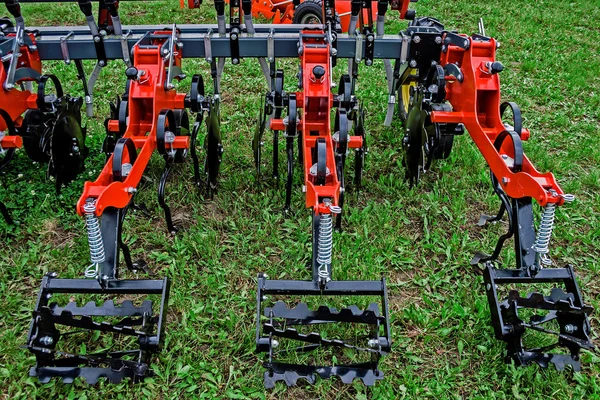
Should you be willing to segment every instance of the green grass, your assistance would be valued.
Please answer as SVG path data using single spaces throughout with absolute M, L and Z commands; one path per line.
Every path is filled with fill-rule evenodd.
M 246 59 L 241 66 L 226 65 L 222 86 L 224 104 L 222 110 L 225 152 L 219 192 L 212 201 L 205 201 L 193 188 L 191 162 L 179 168 L 167 187 L 169 203 L 183 230 L 173 238 L 167 232 L 155 193 L 163 162 L 157 155 L 146 172 L 148 178 L 137 198 L 151 210 L 152 218 L 132 213 L 125 222 L 124 235 L 136 258 L 144 257 L 158 275 L 173 278 L 165 349 L 152 366 L 158 374 L 143 385 L 118 384 L 89 387 L 81 382 L 66 386 L 56 381 L 42 385 L 26 375 L 35 359 L 22 349 L 42 274 L 55 270 L 62 277 L 80 277 L 89 260 L 83 222 L 74 211 L 84 180 L 94 180 L 104 163 L 99 149 L 105 133 L 101 123 L 108 114 L 108 103 L 124 90 L 124 64 L 114 61 L 103 72 L 96 89 L 96 117 L 86 120 L 91 153 L 82 176 L 56 196 L 51 182 L 45 180 L 45 166 L 31 163 L 22 150 L 2 177 L 2 197 L 18 224 L 10 227 L 0 220 L 0 299 L 0 388 L 4 398 L 357 398 L 488 398 L 509 399 L 600 398 L 600 359 L 597 353 L 584 352 L 582 373 L 515 367 L 503 363 L 504 345 L 494 339 L 482 280 L 468 265 L 474 252 L 491 249 L 503 226 L 482 230 L 475 226 L 480 214 L 497 211 L 498 202 L 490 187 L 486 164 L 467 134 L 457 139 L 450 159 L 436 163 L 417 188 L 410 190 L 403 180 L 400 126 L 397 121 L 389 128 L 383 127 L 387 96 L 382 62 L 361 69 L 357 93 L 366 106 L 370 150 L 363 191 L 349 195 L 344 232 L 335 236 L 334 271 L 336 279 L 376 279 L 384 274 L 388 280 L 394 347 L 381 366 L 387 377 L 373 388 L 320 380 L 315 386 L 263 390 L 261 357 L 254 353 L 256 275 L 261 271 L 278 278 L 309 279 L 304 267 L 310 258 L 310 218 L 297 180 L 293 200 L 296 212 L 285 220 L 280 212 L 284 199 L 283 187 L 256 186 L 250 144 L 264 83 L 257 61 Z M 565 191 L 577 195 L 577 202 L 559 209 L 551 255 L 560 264 L 574 264 L 586 301 L 597 308 L 600 285 L 595 279 L 600 269 L 600 147 L 597 143 L 600 120 L 600 2 L 547 0 L 445 1 L 421 0 L 416 6 L 418 14 L 439 18 L 449 27 L 469 34 L 476 30 L 478 17 L 484 17 L 488 34 L 501 40 L 498 58 L 507 67 L 502 74 L 503 99 L 519 102 L 532 136 L 524 149 L 540 171 L 553 171 Z M 199 10 L 179 10 L 177 0 L 122 4 L 122 20 L 127 24 L 213 23 L 215 10 L 208 2 Z M 28 25 L 83 24 L 77 5 L 66 5 L 22 4 Z M 82 95 L 74 66 L 48 62 L 44 68 L 58 75 L 71 95 Z M 184 71 L 190 76 L 201 71 L 208 81 L 207 64 L 202 60 L 184 60 Z M 286 89 L 295 88 L 296 60 L 288 60 L 286 65 Z M 407 26 L 390 11 L 387 32 L 392 34 Z M 592 315 L 593 339 L 598 339 L 598 316 Z M 502 256 L 508 266 L 515 259 L 508 250 Z M 180 86 L 187 92 L 189 79 Z

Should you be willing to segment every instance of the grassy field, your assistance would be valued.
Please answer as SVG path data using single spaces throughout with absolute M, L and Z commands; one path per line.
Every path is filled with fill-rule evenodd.
M 266 87 L 256 60 L 246 59 L 240 67 L 227 64 L 222 82 L 222 123 L 225 151 L 218 195 L 208 202 L 193 187 L 191 162 L 179 167 L 166 190 L 176 220 L 183 229 L 174 237 L 167 233 L 155 189 L 164 163 L 156 154 L 138 197 L 151 211 L 151 218 L 133 212 L 125 222 L 124 238 L 137 258 L 144 257 L 157 275 L 173 278 L 165 349 L 152 366 L 158 375 L 135 387 L 126 383 L 89 387 L 80 381 L 68 386 L 55 381 L 42 385 L 26 375 L 35 358 L 22 348 L 42 274 L 52 270 L 64 277 L 81 277 L 90 259 L 82 220 L 74 213 L 84 180 L 94 180 L 104 163 L 100 148 L 104 135 L 103 120 L 108 114 L 108 103 L 124 90 L 124 64 L 114 61 L 104 70 L 96 88 L 96 117 L 87 120 L 90 153 L 84 174 L 56 197 L 52 182 L 45 180 L 45 166 L 32 164 L 22 150 L 2 175 L 0 194 L 18 224 L 10 227 L 0 220 L 0 296 L 3 300 L 0 315 L 0 396 L 7 399 L 28 398 L 321 398 L 325 399 L 460 398 L 535 399 L 600 398 L 600 358 L 597 352 L 584 352 L 582 373 L 506 365 L 503 360 L 504 345 L 494 339 L 482 279 L 468 265 L 474 252 L 491 250 L 504 225 L 483 230 L 475 226 L 481 213 L 495 212 L 499 204 L 490 187 L 487 166 L 468 135 L 458 138 L 450 159 L 435 164 L 418 187 L 410 189 L 403 179 L 400 124 L 383 127 L 387 99 L 383 63 L 361 68 L 357 94 L 366 106 L 370 149 L 362 192 L 348 195 L 344 232 L 335 236 L 334 271 L 335 279 L 378 279 L 383 274 L 388 280 L 394 347 L 381 366 L 387 377 L 370 390 L 357 383 L 346 386 L 337 381 L 320 381 L 314 386 L 263 390 L 261 357 L 254 353 L 256 275 L 259 271 L 283 279 L 309 279 L 305 266 L 310 258 L 310 218 L 297 180 L 293 197 L 294 213 L 285 220 L 281 213 L 285 189 L 270 184 L 257 188 L 250 145 L 260 100 Z M 564 190 L 577 196 L 576 203 L 560 208 L 550 254 L 556 262 L 574 264 L 586 302 L 598 308 L 600 285 L 596 278 L 600 268 L 600 147 L 597 143 L 600 126 L 600 1 L 545 0 L 451 1 L 420 0 L 415 6 L 418 14 L 440 18 L 447 27 L 467 33 L 476 31 L 478 17 L 484 17 L 488 34 L 501 40 L 498 58 L 507 67 L 501 76 L 503 99 L 519 102 L 532 135 L 524 150 L 540 171 L 553 171 Z M 213 23 L 214 7 L 206 2 L 201 10 L 180 10 L 176 1 L 122 3 L 122 21 L 127 24 Z M 76 4 L 22 6 L 27 25 L 84 24 Z M 45 69 L 59 75 L 67 92 L 82 95 L 74 66 L 47 62 Z M 207 66 L 203 60 L 184 60 L 184 71 L 190 76 L 201 71 L 208 81 Z M 280 63 L 286 67 L 286 89 L 294 90 L 297 59 Z M 407 26 L 389 13 L 387 33 L 395 33 Z M 515 262 L 510 247 L 502 255 L 506 266 Z M 598 315 L 592 315 L 593 339 L 598 339 Z M 179 86 L 187 92 L 189 79 Z

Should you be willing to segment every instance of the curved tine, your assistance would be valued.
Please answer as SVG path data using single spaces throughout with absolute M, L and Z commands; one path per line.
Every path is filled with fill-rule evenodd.
M 343 210 L 338 215 L 337 213 L 336 218 L 335 229 L 339 232 L 343 231 L 341 226 L 343 211 L 345 193 L 345 179 L 344 175 L 346 156 L 344 155 L 339 156 L 337 169 L 338 173 L 338 177 L 341 187 L 338 202 L 338 206 Z
M 287 137 L 286 140 L 287 164 L 287 170 L 286 193 L 286 197 L 284 211 L 286 213 L 291 211 L 291 200 L 293 181 L 294 157 L 294 148 L 293 137 Z
M 167 226 L 169 233 L 174 234 L 179 230 L 174 226 L 172 220 L 171 212 L 169 207 L 166 203 L 164 199 L 164 195 L 166 183 L 168 177 L 172 168 L 173 164 L 172 160 L 170 158 L 166 163 L 159 183 L 158 190 L 158 200 L 159 204 L 163 209 L 165 214 L 165 218 Z
M 203 119 L 203 113 L 198 113 L 196 118 L 196 122 L 194 124 L 192 129 L 192 133 L 190 141 L 190 145 L 191 155 L 193 162 L 194 174 L 194 178 L 197 188 L 201 188 L 202 185 L 200 175 L 199 161 L 198 156 L 196 150 L 196 146 L 197 136 L 200 129 L 202 125 Z

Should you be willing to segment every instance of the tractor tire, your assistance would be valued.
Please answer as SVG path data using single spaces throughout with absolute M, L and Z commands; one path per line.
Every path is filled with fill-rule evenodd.
M 321 1 L 317 0 L 306 0 L 299 4 L 296 8 L 294 12 L 293 19 L 293 24 L 323 24 L 322 9 L 322 5 Z

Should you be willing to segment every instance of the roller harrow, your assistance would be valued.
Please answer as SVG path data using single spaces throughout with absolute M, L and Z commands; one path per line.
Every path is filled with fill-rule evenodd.
M 127 82 L 123 95 L 117 98 L 105 123 L 106 135 L 102 148 L 107 161 L 95 182 L 86 182 L 75 210 L 85 221 L 91 261 L 82 278 L 59 278 L 55 271 L 43 277 L 26 344 L 37 360 L 29 373 L 44 383 L 55 377 L 69 383 L 80 377 L 93 384 L 103 377 L 116 384 L 126 378 L 138 383 L 154 373 L 149 366 L 163 346 L 170 286 L 170 279 L 122 279 L 119 268 L 121 252 L 128 272 L 152 272 L 143 260 L 133 261 L 128 247 L 122 240 L 123 224 L 154 151 L 164 158 L 157 196 L 170 234 L 178 232 L 165 199 L 166 182 L 174 166 L 192 157 L 195 185 L 207 198 L 216 195 L 224 147 L 220 127 L 221 78 L 228 59 L 234 68 L 245 59 L 257 59 L 267 83 L 252 143 L 258 183 L 263 181 L 263 147 L 267 130 L 272 131 L 272 179 L 279 181 L 280 139 L 285 139 L 285 214 L 291 214 L 294 173 L 300 165 L 306 206 L 312 215 L 311 279 L 305 280 L 278 280 L 259 273 L 256 303 L 256 352 L 266 353 L 264 383 L 268 389 L 283 381 L 287 386 L 336 377 L 348 385 L 357 379 L 369 387 L 385 377 L 379 362 L 392 348 L 386 279 L 336 281 L 333 266 L 334 231 L 341 231 L 347 186 L 360 189 L 368 150 L 364 108 L 356 92 L 359 63 L 373 68 L 374 60 L 383 60 L 388 94 L 386 126 L 397 112 L 402 128 L 403 164 L 408 185 L 416 186 L 435 160 L 450 157 L 454 138 L 467 132 L 489 165 L 492 188 L 502 203 L 496 216 L 481 216 L 480 227 L 508 218 L 508 232 L 501 236 L 492 254 L 477 253 L 471 263 L 481 268 L 495 336 L 506 343 L 508 362 L 580 370 L 580 349 L 591 349 L 589 316 L 593 309 L 584 303 L 571 266 L 554 267 L 548 252 L 557 208 L 575 199 L 562 190 L 551 173 L 539 173 L 523 152 L 522 142 L 530 138 L 516 103 L 501 101 L 499 75 L 505 67 L 495 58 L 499 43 L 486 35 L 482 20 L 477 34 L 469 36 L 448 30 L 436 18 L 417 17 L 407 1 L 322 1 L 319 24 L 253 25 L 253 14 L 264 13 L 257 1 L 230 0 L 228 22 L 225 0 L 216 0 L 217 25 L 122 26 L 117 1 L 100 0 L 96 18 L 90 0 L 77 0 L 85 26 L 25 28 L 18 0 L 5 1 L 15 21 L 0 19 L 0 79 L 4 85 L 0 93 L 0 152 L 6 152 L 0 168 L 6 167 L 16 148 L 23 146 L 32 160 L 49 163 L 49 174 L 55 178 L 57 190 L 81 172 L 87 152 L 79 109 L 85 104 L 88 117 L 93 114 L 94 87 L 101 70 L 112 60 L 122 61 Z M 85 94 L 84 99 L 65 96 L 57 77 L 41 74 L 43 60 L 75 61 Z M 183 59 L 202 58 L 211 66 L 212 94 L 206 95 L 203 76 L 194 74 L 188 94 L 177 92 L 177 81 L 184 81 Z M 77 334 L 85 336 L 98 331 L 116 350 L 80 353 L 70 351 Z M 278 59 L 299 59 L 298 92 L 284 91 L 284 70 L 276 68 Z M 389 7 L 411 22 L 398 36 L 384 34 L 384 18 Z M 530 330 L 557 338 L 553 345 L 527 349 L 522 338 Z M 498 260 L 505 241 L 514 238 L 515 267 L 503 268 Z M 514 288 L 519 284 L 554 284 L 553 290 L 523 294 Z M 349 363 L 321 362 L 342 350 L 357 355 Z M 336 296 L 344 305 L 316 305 L 292 296 L 308 296 L 323 301 Z M 206 125 L 201 170 L 196 141 Z M 96 60 L 96 66 L 87 80 L 81 60 Z M 343 59 L 348 71 L 335 79 L 334 68 Z M 347 299 L 377 299 L 362 309 Z M 349 338 L 339 333 L 344 325 L 361 332 Z M 537 231 L 534 222 L 534 200 L 542 209 Z M 285 15 L 307 3 L 286 2 Z M 285 361 L 288 354 L 308 354 L 298 362 Z M 45 94 L 48 81 L 54 84 L 55 95 Z M 181 6 L 200 7 L 202 2 L 188 1 Z M 0 204 L 5 219 L 11 220 L 4 205 Z M 52 298 L 69 298 L 65 305 Z M 195 116 L 191 127 L 188 111 Z M 512 289 L 503 294 L 502 284 Z

